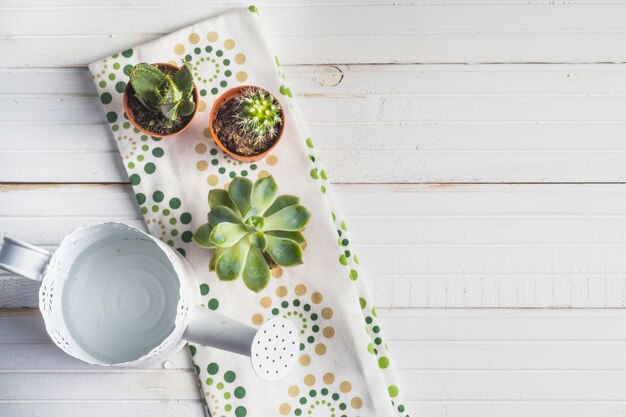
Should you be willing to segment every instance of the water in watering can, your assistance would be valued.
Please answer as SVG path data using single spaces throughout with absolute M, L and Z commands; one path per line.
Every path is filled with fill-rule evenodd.
M 91 245 L 78 254 L 70 270 L 63 294 L 63 314 L 66 318 L 68 330 L 75 338 L 76 342 L 86 353 L 99 360 L 110 363 L 121 363 L 134 360 L 148 353 L 157 346 L 174 330 L 177 305 L 179 298 L 179 280 L 169 260 L 154 241 L 142 238 L 132 238 L 120 240 L 114 236 Z

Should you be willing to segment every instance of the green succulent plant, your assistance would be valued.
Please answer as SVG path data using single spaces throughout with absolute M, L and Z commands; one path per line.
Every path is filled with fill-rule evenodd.
M 180 69 L 171 75 L 163 71 L 156 66 L 143 63 L 137 65 L 129 72 L 130 82 L 137 98 L 144 107 L 150 111 L 163 117 L 166 127 L 170 126 L 182 116 L 189 116 L 194 112 L 196 105 L 192 97 L 194 86 L 190 63 L 186 62 Z
M 299 204 L 299 198 L 292 195 L 278 195 L 278 187 L 272 175 L 257 180 L 254 184 L 248 179 L 241 177 L 234 178 L 227 191 L 220 189 L 214 189 L 209 192 L 208 199 L 210 210 L 207 223 L 199 227 L 192 238 L 201 247 L 215 250 L 209 264 L 210 270 L 215 271 L 221 281 L 230 281 L 242 276 L 245 284 L 249 289 L 258 292 L 265 288 L 270 278 L 270 262 L 285 267 L 291 267 L 302 263 L 302 249 L 305 239 L 301 232 L 310 219 L 310 212 L 303 206 Z
M 236 97 L 235 118 L 237 125 L 241 130 L 254 136 L 257 140 L 272 139 L 278 134 L 280 126 L 282 123 L 281 107 L 273 96 L 265 90 L 260 88 L 251 87 L 245 90 L 242 95 Z

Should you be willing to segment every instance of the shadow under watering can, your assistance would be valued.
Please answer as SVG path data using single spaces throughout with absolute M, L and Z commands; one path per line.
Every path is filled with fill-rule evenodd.
M 224 350 L 251 357 L 251 365 L 258 376 L 267 380 L 276 380 L 286 375 L 294 364 L 299 351 L 299 334 L 292 322 L 281 317 L 266 321 L 258 330 L 200 306 L 198 284 L 192 268 L 180 254 L 159 240 L 131 226 L 119 223 L 101 223 L 77 228 L 65 237 L 54 254 L 36 246 L 6 237 L 0 252 L 0 268 L 40 282 L 39 305 L 48 334 L 59 347 L 67 353 L 87 363 L 100 365 L 137 367 L 166 357 L 184 346 L 187 341 Z

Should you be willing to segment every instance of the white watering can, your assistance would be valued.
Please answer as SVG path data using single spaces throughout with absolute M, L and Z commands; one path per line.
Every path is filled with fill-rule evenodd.
M 101 223 L 77 228 L 66 237 L 54 254 L 36 246 L 10 238 L 4 238 L 4 244 L 0 250 L 0 268 L 40 282 L 39 305 L 48 334 L 59 347 L 67 353 L 87 363 L 108 366 L 140 366 L 171 354 L 182 347 L 188 341 L 249 356 L 254 370 L 262 379 L 275 380 L 287 374 L 295 362 L 299 349 L 299 334 L 292 321 L 282 318 L 270 319 L 257 330 L 200 306 L 198 284 L 189 263 L 177 252 L 159 240 L 133 227 L 119 223 Z

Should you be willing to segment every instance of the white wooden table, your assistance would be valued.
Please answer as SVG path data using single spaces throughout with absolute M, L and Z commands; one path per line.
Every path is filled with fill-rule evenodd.
M 365 270 L 373 289 L 413 416 L 554 417 L 618 416 L 626 414 L 626 63 L 626 1 L 417 0 L 406 4 L 384 0 L 266 0 L 258 2 L 270 38 L 283 63 L 300 108 L 333 178 Z M 84 64 L 232 7 L 229 2 L 144 0 L 131 3 L 125 0 L 0 0 L 0 235 L 10 235 L 52 248 L 76 225 L 111 219 L 141 225 L 140 217 Z M 0 416 L 202 416 L 202 409 L 188 358 L 183 352 L 171 359 L 173 366 L 138 370 L 105 370 L 84 365 L 62 354 L 46 337 L 40 317 L 33 309 L 8 309 L 36 306 L 36 287 L 12 275 L 0 273 L 0 347 Z

